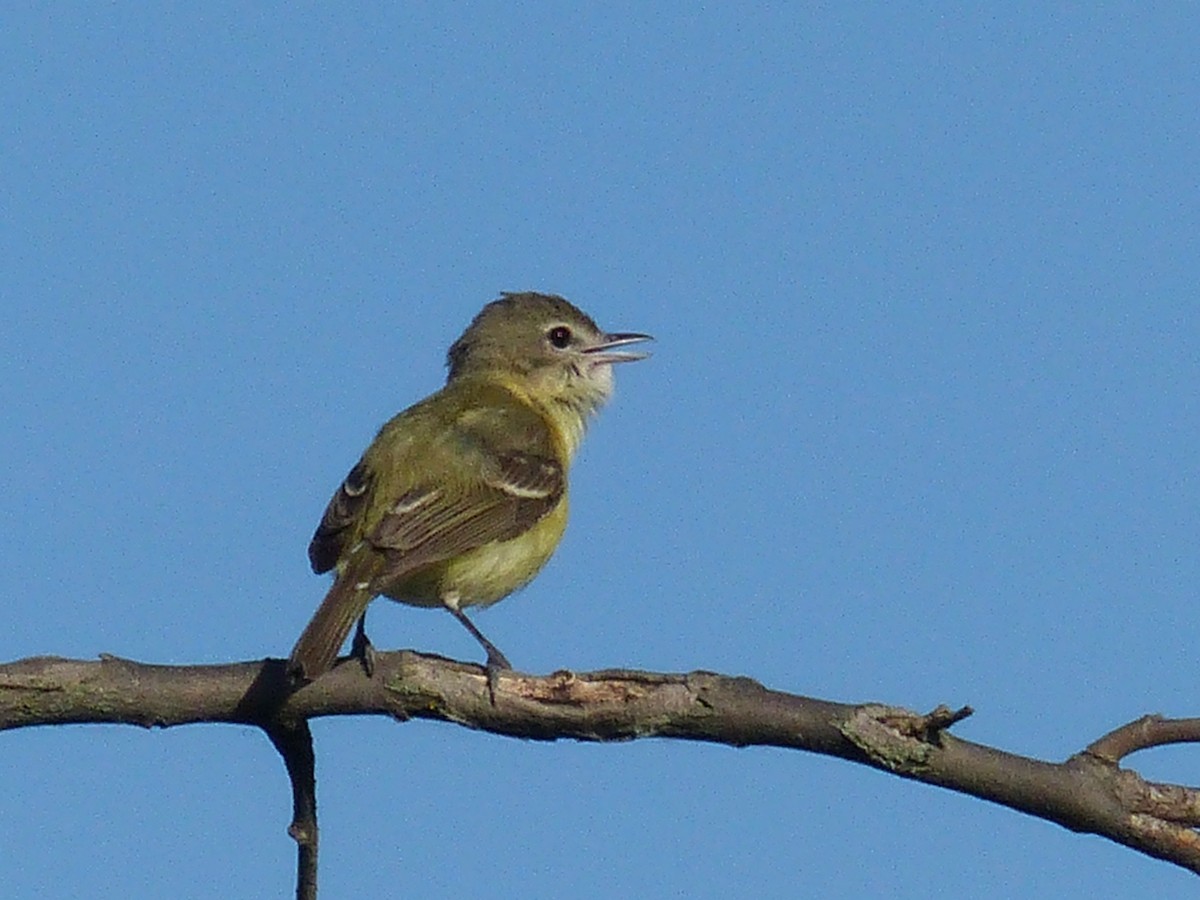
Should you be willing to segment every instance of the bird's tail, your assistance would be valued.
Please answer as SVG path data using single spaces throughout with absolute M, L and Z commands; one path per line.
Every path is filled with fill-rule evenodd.
M 287 669 L 292 678 L 299 682 L 314 680 L 330 669 L 355 622 L 362 616 L 374 595 L 366 583 L 350 571 L 339 575 L 291 651 Z

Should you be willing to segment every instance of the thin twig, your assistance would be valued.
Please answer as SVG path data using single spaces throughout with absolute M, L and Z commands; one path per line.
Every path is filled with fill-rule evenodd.
M 1126 756 L 1143 749 L 1175 743 L 1200 743 L 1200 718 L 1169 719 L 1158 715 L 1145 715 L 1110 732 L 1088 746 L 1084 752 L 1110 763 L 1116 764 Z
M 316 812 L 315 774 L 315 757 L 311 732 L 306 719 L 293 724 L 286 724 L 276 721 L 265 723 L 263 729 L 284 760 L 291 785 L 293 800 L 293 817 L 287 833 L 297 842 L 296 900 L 316 900 L 317 892 L 318 830 Z

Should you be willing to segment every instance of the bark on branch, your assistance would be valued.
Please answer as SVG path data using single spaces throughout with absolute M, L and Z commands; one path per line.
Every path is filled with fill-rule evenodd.
M 798 749 L 837 757 L 978 797 L 1057 823 L 1074 831 L 1096 834 L 1200 874 L 1200 788 L 1149 782 L 1118 763 L 1131 752 L 1165 743 L 1200 742 L 1200 720 L 1148 716 L 1118 728 L 1061 763 L 1038 761 L 956 738 L 947 729 L 972 711 L 940 707 L 925 715 L 877 703 L 844 704 L 770 690 L 750 679 L 700 671 L 680 675 L 618 670 L 536 676 L 502 672 L 492 703 L 484 671 L 478 666 L 409 651 L 378 653 L 371 679 L 355 661 L 344 661 L 327 675 L 297 691 L 289 691 L 281 659 L 208 666 L 159 666 L 105 656 L 95 662 L 41 656 L 0 665 L 0 729 L 71 723 L 120 723 L 154 727 L 206 722 L 256 725 L 266 732 L 287 762 L 296 806 L 290 831 L 300 845 L 299 896 L 315 896 L 316 826 L 309 719 L 321 716 L 373 714 L 434 719 L 524 739 L 610 741 L 657 737 L 706 741 L 737 746 L 764 745 Z

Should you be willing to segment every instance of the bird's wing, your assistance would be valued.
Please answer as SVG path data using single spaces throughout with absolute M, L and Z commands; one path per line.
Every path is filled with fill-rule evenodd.
M 329 503 L 309 547 L 310 562 L 317 573 L 330 570 L 361 541 L 383 552 L 389 560 L 377 580 L 384 583 L 420 566 L 447 559 L 490 542 L 508 540 L 521 534 L 558 505 L 567 485 L 564 465 L 557 460 L 547 426 L 538 414 L 522 404 L 512 402 L 471 408 L 444 424 L 434 445 L 415 447 L 388 439 L 386 427 L 346 478 Z M 401 466 L 380 448 L 404 447 L 403 453 L 423 459 L 420 465 Z M 398 482 L 393 474 L 397 468 L 422 472 L 422 479 Z M 380 513 L 376 492 L 395 494 Z M 438 477 L 445 464 L 455 466 L 453 478 Z
M 309 559 L 315 573 L 321 574 L 332 569 L 347 549 L 356 524 L 366 511 L 375 480 L 375 473 L 364 458 L 355 465 L 329 501 L 308 548 Z
M 561 465 L 553 459 L 524 452 L 509 451 L 489 454 L 482 479 L 465 488 L 451 489 L 444 486 L 418 487 L 399 497 L 366 539 L 371 545 L 385 553 L 390 563 L 378 579 L 382 583 L 423 565 L 450 558 L 490 542 L 513 539 L 527 530 L 557 505 L 565 490 L 565 474 Z

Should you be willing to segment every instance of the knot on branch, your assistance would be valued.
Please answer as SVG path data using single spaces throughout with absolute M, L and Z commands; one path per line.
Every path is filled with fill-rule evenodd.
M 854 714 L 839 726 L 842 734 L 876 763 L 894 771 L 911 773 L 924 768 L 932 754 L 939 748 L 942 734 L 945 730 L 974 712 L 968 705 L 954 711 L 943 704 L 923 715 L 906 709 L 879 705 L 865 705 L 857 708 Z

